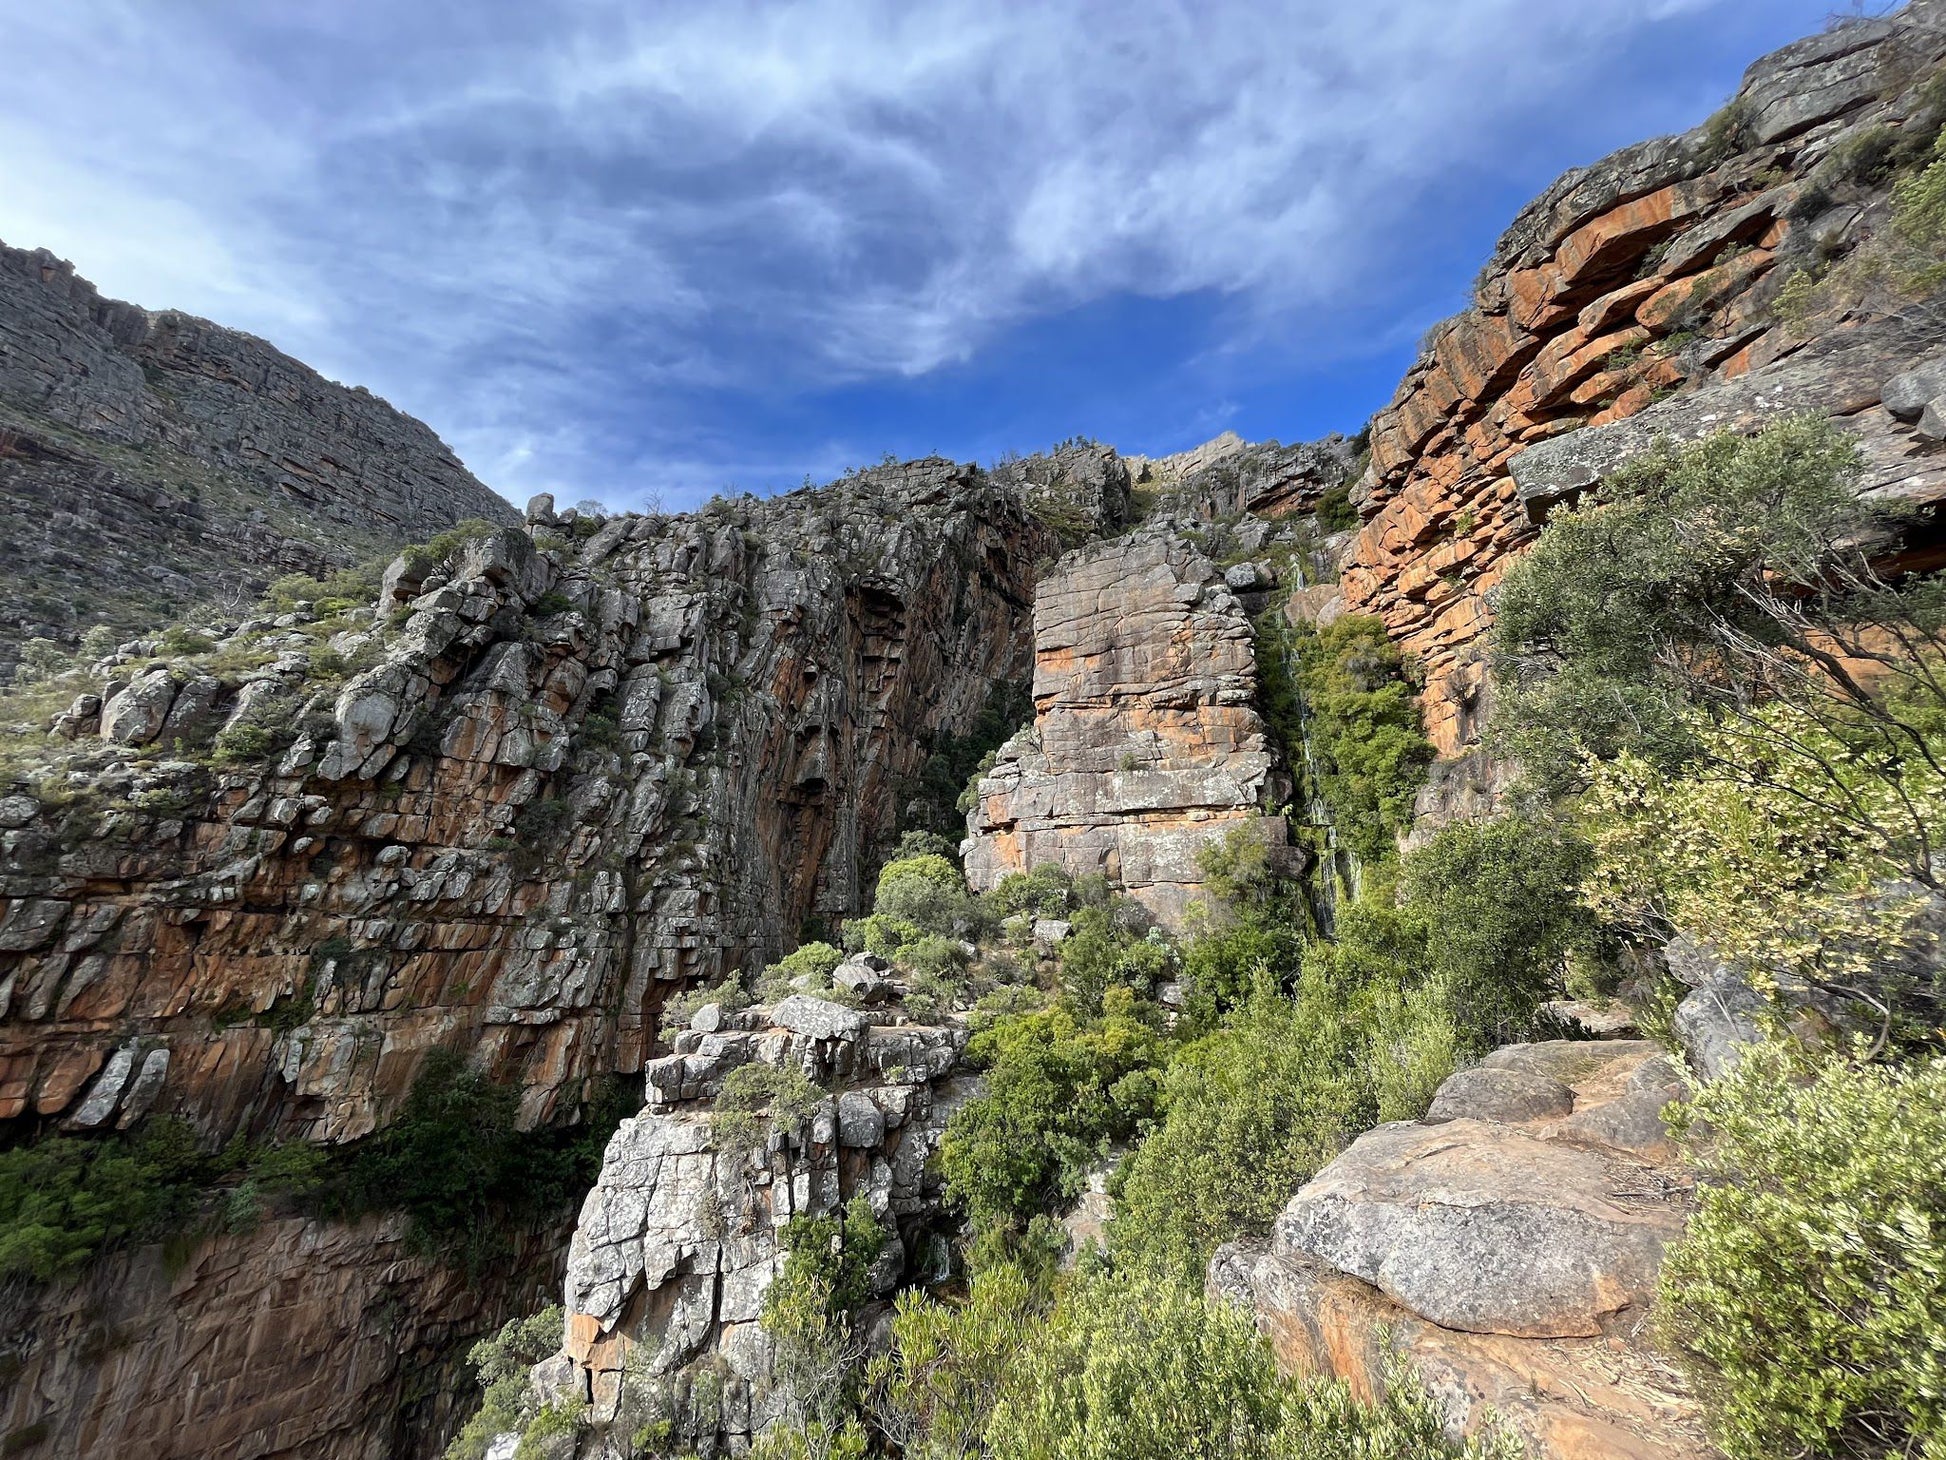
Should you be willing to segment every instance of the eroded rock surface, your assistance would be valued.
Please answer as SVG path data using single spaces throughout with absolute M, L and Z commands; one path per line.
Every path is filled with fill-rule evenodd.
M 1663 1248 L 1682 1233 L 1690 1185 L 1661 1126 L 1661 1111 L 1685 1089 L 1669 1059 L 1653 1043 L 1617 1041 L 1511 1045 L 1444 1083 L 1425 1122 L 1391 1124 L 1366 1133 L 1295 1195 L 1262 1250 L 1237 1244 L 1221 1250 L 1209 1270 L 1212 1294 L 1251 1308 L 1286 1368 L 1347 1378 L 1368 1397 L 1382 1389 L 1388 1357 L 1399 1356 L 1441 1404 L 1454 1431 L 1477 1429 L 1493 1413 L 1539 1456 L 1669 1460 L 1707 1455 L 1695 1402 L 1642 1337 Z
M 1907 375 L 1946 344 L 1938 314 L 1886 299 L 1796 328 L 1771 307 L 1785 277 L 1844 255 L 1890 225 L 1884 192 L 1829 207 L 1817 190 L 1818 167 L 1871 128 L 1939 127 L 1922 87 L 1946 54 L 1946 11 L 1926 0 L 1887 19 L 1845 25 L 1786 48 L 1749 69 L 1728 124 L 1640 144 L 1565 175 L 1518 215 L 1480 279 L 1473 308 L 1436 329 L 1389 406 L 1373 420 L 1370 467 L 1354 492 L 1365 520 L 1343 564 L 1345 607 L 1381 616 L 1395 639 L 1425 665 L 1428 731 L 1443 755 L 1458 755 L 1475 741 L 1484 710 L 1480 641 L 1491 620 L 1490 593 L 1548 509 L 1645 451 L 1659 435 L 1685 440 L 1723 428 L 1750 431 L 1788 411 L 1823 410 L 1855 432 L 1869 462 L 1868 488 L 1931 504 L 1946 496 L 1946 453 L 1922 425 L 1924 384 Z
M 431 429 L 363 390 L 339 386 L 254 337 L 179 313 L 151 311 L 105 298 L 54 254 L 0 246 L 0 498 L 11 526 L 0 546 L 0 675 L 10 674 L 21 640 L 39 636 L 70 643 L 94 621 L 135 632 L 193 604 L 238 594 L 244 602 L 272 576 L 344 565 L 435 534 L 467 518 L 516 521 L 512 507 L 476 480 Z
M 881 1298 L 929 1267 L 943 1269 L 938 1177 L 927 1166 L 953 1109 L 977 1092 L 977 1080 L 956 1071 L 966 1032 L 955 1026 L 908 1022 L 898 1009 L 871 1014 L 799 995 L 677 1036 L 673 1053 L 649 1063 L 649 1106 L 615 1134 L 575 1231 L 565 1284 L 566 1334 L 563 1355 L 535 1370 L 544 1394 L 592 1404 L 592 1429 L 577 1454 L 608 1457 L 642 1419 L 652 1389 L 668 1412 L 688 1416 L 681 1439 L 704 1448 L 739 1445 L 782 1411 L 772 1338 L 761 1324 L 765 1295 L 785 1261 L 780 1233 L 793 1216 L 832 1214 L 861 1194 L 892 1238 L 872 1271 Z M 730 1072 L 752 1063 L 798 1071 L 824 1088 L 824 1097 L 802 1121 L 767 1124 L 749 1149 L 728 1140 L 713 1104 Z M 699 1375 L 717 1397 L 702 1418 L 691 1400 Z
M 1077 874 L 1103 873 L 1167 925 L 1178 925 L 1201 886 L 1198 850 L 1251 821 L 1292 869 L 1298 864 L 1282 818 L 1270 813 L 1289 795 L 1289 783 L 1254 701 L 1257 682 L 1251 623 L 1220 571 L 1193 545 L 1165 529 L 1106 541 L 1069 554 L 1042 582 L 1035 604 L 1034 723 L 1004 746 L 991 771 L 980 780 L 963 851 L 969 886 L 989 890 L 1007 874 L 1054 862 Z

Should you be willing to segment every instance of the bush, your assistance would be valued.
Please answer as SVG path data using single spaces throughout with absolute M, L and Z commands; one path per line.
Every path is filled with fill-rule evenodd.
M 1355 529 L 1361 520 L 1350 498 L 1350 482 L 1330 486 L 1321 494 L 1314 511 L 1319 528 L 1327 534 L 1335 534 Z
M 1410 826 L 1414 802 L 1434 752 L 1423 731 L 1418 703 L 1402 657 L 1377 618 L 1347 614 L 1322 630 L 1309 626 L 1260 625 L 1257 648 L 1268 718 L 1299 764 L 1298 747 L 1308 742 L 1317 784 L 1312 788 L 1329 808 L 1343 845 L 1369 864 L 1393 857 L 1398 836 Z
M 1355 1032 L 1320 1001 L 1292 1002 L 1266 978 L 1238 1016 L 1222 1029 L 1182 1049 L 1163 1075 L 1162 1121 L 1123 1166 L 1111 1239 L 1116 1253 L 1132 1252 L 1158 1265 L 1179 1264 L 1188 1278 L 1200 1272 L 1216 1245 L 1241 1235 L 1263 1235 L 1296 1189 L 1342 1149 L 1371 1118 L 1371 1102 L 1357 1079 Z
M 826 1092 L 797 1069 L 758 1063 L 741 1066 L 727 1076 L 714 1103 L 714 1130 L 721 1149 L 746 1155 L 756 1152 L 773 1134 L 794 1130 L 803 1124 L 826 1098 Z
M 1355 1402 L 1346 1386 L 1284 1378 L 1248 1316 L 1225 1304 L 1208 1304 L 1196 1285 L 1138 1270 L 1088 1274 L 1065 1295 L 1049 1320 L 1032 1334 L 993 1413 L 986 1440 L 995 1460 L 1362 1460 L 1422 1460 L 1460 1455 L 1510 1460 L 1521 1452 L 1515 1443 L 1488 1437 L 1457 1446 L 1444 1438 L 1442 1412 L 1404 1372 L 1388 1373 L 1383 1402 L 1370 1408 Z
M 968 1046 L 968 1060 L 986 1071 L 986 1093 L 954 1112 L 941 1143 L 940 1162 L 951 1197 L 966 1206 L 976 1228 L 1003 1227 L 1020 1231 L 1035 1214 L 1054 1210 L 1081 1190 L 1088 1170 L 1115 1143 L 1127 1140 L 1154 1111 L 1165 1049 L 1154 1007 L 1141 1005 L 1124 989 L 1110 990 L 1099 1017 L 1085 1017 L 1064 1006 L 1002 1019 L 973 1037 Z
M 413 1243 L 421 1250 L 464 1262 L 471 1272 L 502 1253 L 511 1216 L 564 1211 L 593 1184 L 607 1143 L 620 1121 L 640 1107 L 636 1089 L 614 1080 L 588 1091 L 579 1126 L 516 1130 L 519 1088 L 496 1083 L 467 1065 L 459 1050 L 437 1049 L 428 1055 L 399 1113 L 388 1126 L 343 1158 L 319 1196 L 327 1215 L 342 1217 L 368 1211 L 401 1211 L 410 1218 Z
M 889 1350 L 871 1362 L 865 1377 L 869 1410 L 878 1428 L 907 1460 L 957 1460 L 981 1453 L 983 1435 L 1027 1334 L 1047 1306 L 1036 1287 L 1018 1267 L 1001 1261 L 974 1273 L 964 1303 L 942 1303 L 913 1288 L 900 1295 L 895 1306 Z
M 158 1237 L 178 1225 L 197 1209 L 204 1190 L 215 1174 L 213 1161 L 199 1149 L 194 1132 L 183 1121 L 150 1120 L 134 1138 L 112 1137 L 88 1140 L 57 1136 L 0 1153 L 0 1276 L 25 1275 L 42 1282 L 73 1277 L 100 1251 L 123 1240 Z
M 1699 1163 L 1697 1206 L 1684 1239 L 1668 1253 L 1661 1276 L 1661 1329 L 1690 1366 L 1706 1403 L 1715 1440 L 1732 1460 L 1786 1455 L 1867 1457 L 1946 1454 L 1946 1283 L 1946 1059 L 1900 1068 L 1809 1056 L 1788 1045 L 1750 1048 L 1731 1072 L 1701 1090 L 1682 1115 Z
M 1083 907 L 1072 912 L 1070 933 L 1060 946 L 1060 978 L 1064 995 L 1078 1010 L 1091 1015 L 1101 1010 L 1109 991 L 1120 988 L 1146 1000 L 1175 970 L 1175 950 L 1160 935 L 1150 936 L 1144 926 L 1147 918 L 1137 903 L 1119 897 L 1106 906 Z
M 445 1460 L 482 1460 L 496 1435 L 521 1432 L 527 1419 L 524 1410 L 531 1368 L 560 1349 L 564 1330 L 563 1310 L 557 1304 L 527 1318 L 512 1319 L 495 1335 L 474 1344 L 467 1358 L 484 1390 L 483 1402 L 445 1451 Z
M 1434 968 L 1445 974 L 1462 1034 L 1474 1047 L 1485 1048 L 1529 1035 L 1539 1005 L 1560 991 L 1571 951 L 1598 955 L 1602 947 L 1599 927 L 1579 896 L 1579 885 L 1593 867 L 1593 853 L 1587 839 L 1557 820 L 1506 813 L 1496 818 L 1448 824 L 1405 859 L 1402 881 L 1405 900 L 1434 932 L 1429 948 Z
M 1058 917 L 1070 910 L 1073 900 L 1073 878 L 1059 863 L 1044 863 L 1026 872 L 1008 873 L 990 895 L 990 899 L 1003 916 L 1024 912 L 1043 917 Z

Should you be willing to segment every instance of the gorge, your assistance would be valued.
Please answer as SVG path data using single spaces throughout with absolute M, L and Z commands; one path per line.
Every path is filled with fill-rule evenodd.
M 1946 0 L 1917 0 L 1762 58 L 1715 118 L 1565 175 L 1511 223 L 1461 314 L 1432 329 L 1396 394 L 1359 435 L 1291 446 L 1226 439 L 1153 461 L 1087 441 L 986 468 L 934 458 L 857 469 L 830 484 L 673 515 L 507 507 L 423 425 L 234 331 L 105 299 L 52 254 L 0 247 L 0 493 L 20 526 L 0 559 L 5 792 L 0 798 L 0 1119 L 8 1149 L 160 1172 L 152 1209 L 6 1250 L 0 1449 L 9 1455 L 437 1456 L 457 1440 L 494 1459 L 745 1453 L 771 1428 L 893 1433 L 895 1374 L 869 1370 L 920 1293 L 969 1295 L 968 1233 L 999 1231 L 1056 1270 L 1138 1198 L 1192 1082 L 1155 1051 L 1255 1008 L 1276 941 L 1353 949 L 1364 898 L 1414 888 L 1399 851 L 1522 808 L 1516 768 L 1492 737 L 1498 590 L 1549 526 L 1658 452 L 1814 418 L 1856 452 L 1855 495 L 1899 510 L 1868 556 L 1889 583 L 1946 565 L 1946 318 L 1911 202 L 1946 126 Z M 1509 1440 L 1536 1457 L 1715 1455 L 1705 1399 L 1649 1328 L 1661 1264 L 1697 1203 L 1695 1171 L 1662 1114 L 1757 1040 L 1772 988 L 1670 925 L 1595 999 L 1575 981 L 1438 1062 L 1375 1014 L 1395 1080 L 1335 1126 L 1260 1221 L 1194 1252 L 1212 1304 L 1266 1335 L 1284 1372 L 1344 1380 L 1360 1402 L 1423 1388 L 1442 1442 Z M 1008 1070 L 1007 1021 L 1070 1018 L 1101 1036 L 1116 1125 L 993 1137 L 1078 1166 L 1018 1177 L 1046 1210 L 989 1225 L 961 1153 Z M 853 1314 L 794 1349 L 768 1296 L 822 1243 Z M 1196 952 L 1229 918 L 1264 940 L 1227 985 Z M 418 1158 L 490 1171 L 465 1189 L 399 1179 Z M 467 1352 L 485 1339 L 497 1364 L 483 1411 Z M 1826 1019 L 1810 992 L 1782 1017 Z

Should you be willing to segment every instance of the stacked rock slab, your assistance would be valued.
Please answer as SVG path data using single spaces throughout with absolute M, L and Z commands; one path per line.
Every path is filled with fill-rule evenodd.
M 11 527 L 0 547 L 0 673 L 10 668 L 25 637 L 72 641 L 90 622 L 105 621 L 133 635 L 177 611 L 290 571 L 314 572 L 432 536 L 464 519 L 515 522 L 514 509 L 475 479 L 432 430 L 365 391 L 336 385 L 257 338 L 182 314 L 150 311 L 103 297 L 64 260 L 0 245 L 0 493 Z
M 1693 1398 L 1643 1334 L 1664 1247 L 1682 1233 L 1691 1187 L 1661 1120 L 1663 1107 L 1685 1089 L 1676 1068 L 1652 1042 L 1555 1042 L 1505 1047 L 1442 1085 L 1425 1121 L 1393 1123 L 1368 1132 L 1296 1193 L 1265 1248 L 1229 1245 L 1210 1264 L 1210 1292 L 1251 1309 L 1288 1370 L 1342 1377 L 1369 1399 L 1397 1372 L 1430 1390 L 1456 1435 L 1495 1421 L 1548 1460 L 1698 1460 L 1709 1453 Z
M 1888 19 L 1845 24 L 1786 48 L 1751 67 L 1734 102 L 1711 127 L 1634 146 L 1564 176 L 1517 217 L 1482 274 L 1473 307 L 1435 330 L 1389 406 L 1372 421 L 1370 466 L 1355 492 L 1365 521 L 1343 564 L 1345 606 L 1382 617 L 1393 637 L 1425 666 L 1428 733 L 1443 755 L 1458 755 L 1475 741 L 1484 711 L 1480 641 L 1491 620 L 1490 592 L 1551 507 L 1646 450 L 1659 434 L 1684 439 L 1727 428 L 1750 431 L 1790 410 L 1827 412 L 1855 431 L 1869 462 L 1868 486 L 1931 504 L 1946 496 L 1946 454 L 1939 438 L 1888 384 L 1946 346 L 1937 311 L 1913 311 L 1898 297 L 1795 325 L 1771 307 L 1785 280 L 1798 270 L 1820 270 L 1891 225 L 1887 194 L 1828 202 L 1817 170 L 1857 139 L 1941 126 L 1925 87 L 1946 57 L 1946 5 L 1920 0 Z
M 1251 821 L 1282 858 L 1293 859 L 1285 821 L 1274 813 L 1290 789 L 1264 723 L 1254 706 L 1257 682 L 1251 622 L 1220 571 L 1189 541 L 1165 529 L 1097 543 L 1065 556 L 1040 585 L 1034 612 L 1034 723 L 1007 743 L 979 784 L 962 851 L 969 886 L 988 891 L 1008 874 L 1052 863 L 1077 875 L 1100 873 L 1140 902 L 1164 925 L 1179 925 L 1201 886 L 1198 850 Z
M 794 1216 L 831 1214 L 862 1194 L 891 1238 L 872 1272 L 875 1293 L 882 1298 L 933 1261 L 940 1190 L 927 1165 L 951 1112 L 979 1089 L 975 1078 L 955 1072 L 966 1032 L 954 1026 L 906 1022 L 896 1007 L 867 1012 L 795 994 L 769 1008 L 726 1014 L 712 1006 L 674 1042 L 676 1051 L 647 1065 L 649 1104 L 610 1141 L 599 1182 L 584 1204 L 567 1265 L 565 1350 L 535 1372 L 548 1398 L 592 1405 L 592 1429 L 576 1453 L 588 1457 L 626 1454 L 615 1446 L 640 1424 L 651 1386 L 679 1419 L 684 1444 L 712 1453 L 738 1446 L 780 1414 L 788 1400 L 774 1371 L 772 1339 L 760 1324 L 766 1292 L 784 1264 L 781 1230 Z M 728 1145 L 711 1106 L 729 1073 L 750 1063 L 795 1070 L 826 1088 L 825 1098 L 803 1123 L 771 1132 L 753 1151 Z M 714 1397 L 705 1413 L 693 1398 L 700 1375 Z

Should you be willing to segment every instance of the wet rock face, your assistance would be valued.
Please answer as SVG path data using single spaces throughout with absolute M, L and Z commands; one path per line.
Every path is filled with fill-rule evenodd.
M 592 1404 L 596 1433 L 583 1441 L 582 1454 L 604 1454 L 603 1429 L 632 1430 L 650 1385 L 673 1397 L 701 1373 L 722 1380 L 715 1429 L 681 1437 L 701 1447 L 739 1443 L 780 1413 L 771 1339 L 760 1324 L 766 1291 L 783 1267 L 782 1228 L 796 1215 L 830 1215 L 861 1194 L 892 1237 L 873 1272 L 881 1297 L 934 1263 L 940 1187 L 926 1167 L 953 1110 L 978 1091 L 977 1081 L 956 1071 L 966 1031 L 954 1026 L 907 1023 L 896 1009 L 872 1014 L 794 995 L 770 1010 L 756 1009 L 702 1021 L 716 1027 L 679 1034 L 674 1052 L 648 1065 L 649 1106 L 617 1131 L 575 1231 L 565 1284 L 566 1334 L 563 1354 L 535 1371 L 544 1394 Z M 754 1150 L 735 1145 L 711 1107 L 731 1072 L 752 1064 L 797 1071 L 823 1087 L 823 1098 L 804 1120 L 759 1133 Z
M 1220 1251 L 1210 1269 L 1211 1293 L 1251 1309 L 1288 1369 L 1345 1377 L 1367 1392 L 1382 1384 L 1388 1358 L 1399 1357 L 1442 1405 L 1454 1430 L 1478 1428 L 1493 1413 L 1538 1455 L 1669 1460 L 1707 1455 L 1697 1408 L 1641 1334 L 1664 1248 L 1683 1230 L 1690 1186 L 1662 1122 L 1662 1110 L 1686 1088 L 1671 1061 L 1648 1041 L 1542 1042 L 1504 1048 L 1443 1084 L 1425 1121 L 1388 1124 L 1365 1134 L 1295 1195 L 1264 1250 L 1235 1244 Z
M 1923 125 L 1920 89 L 1946 55 L 1946 15 L 1926 4 L 1807 39 L 1753 65 L 1738 98 L 1739 127 L 1643 143 L 1566 175 L 1518 216 L 1480 278 L 1474 308 L 1437 328 L 1389 406 L 1373 420 L 1371 465 L 1353 494 L 1365 520 L 1343 563 L 1345 608 L 1381 616 L 1395 639 L 1425 665 L 1428 733 L 1445 756 L 1474 744 L 1483 718 L 1481 640 L 1491 621 L 1491 590 L 1550 509 L 1644 452 L 1659 435 L 1688 440 L 1726 427 L 1751 432 L 1788 411 L 1826 410 L 1855 431 L 1868 462 L 1867 487 L 1932 505 L 1946 496 L 1946 454 L 1923 416 L 1936 391 L 1912 372 L 1946 345 L 1937 311 L 1863 307 L 1798 335 L 1771 308 L 1780 285 L 1795 269 L 1847 252 L 1890 224 L 1884 193 L 1837 209 L 1822 206 L 1811 180 L 1822 162 L 1870 128 Z
M 0 1115 L 122 1121 L 138 1088 L 149 1110 L 187 1116 L 215 1140 L 241 1130 L 342 1142 L 385 1123 L 429 1050 L 460 1043 L 494 1076 L 521 1084 L 525 1123 L 570 1117 L 587 1076 L 640 1070 L 654 1013 L 666 992 L 779 956 L 811 917 L 855 914 L 875 849 L 891 834 L 936 733 L 965 730 L 995 682 L 1026 677 L 1032 566 L 1049 542 L 1015 495 L 970 469 L 930 461 L 872 473 L 841 486 L 684 518 L 617 518 L 590 534 L 501 532 L 425 583 L 394 575 L 373 663 L 308 711 L 287 700 L 302 733 L 274 764 L 256 769 L 173 761 L 93 772 L 98 793 L 127 788 L 92 818 L 31 795 L 0 840 Z M 106 698 L 102 751 L 151 738 L 190 690 L 159 670 Z M 169 1052 L 159 1090 L 142 1085 L 116 1052 Z M 269 680 L 212 702 L 219 720 Z
M 37 636 L 69 641 L 99 617 L 134 631 L 239 583 L 259 585 L 282 572 L 318 570 L 431 536 L 468 517 L 511 523 L 513 509 L 474 478 L 430 429 L 367 392 L 331 383 L 261 340 L 193 318 L 108 300 L 53 254 L 0 247 L 0 498 L 12 524 L 0 558 L 0 672 L 11 668 L 19 641 Z
M 1041 585 L 1035 607 L 1034 724 L 1003 747 L 994 767 L 980 782 L 962 850 L 969 886 L 987 891 L 1009 873 L 1052 862 L 1078 874 L 1102 873 L 1169 925 L 1179 924 L 1202 883 L 1196 855 L 1203 846 L 1281 803 L 1289 789 L 1265 725 L 1254 707 L 1256 670 L 1250 621 L 1219 570 L 1190 543 L 1164 530 L 1097 543 L 1063 558 Z M 1287 861 L 1297 857 L 1281 817 L 1262 816 L 1258 827 Z

